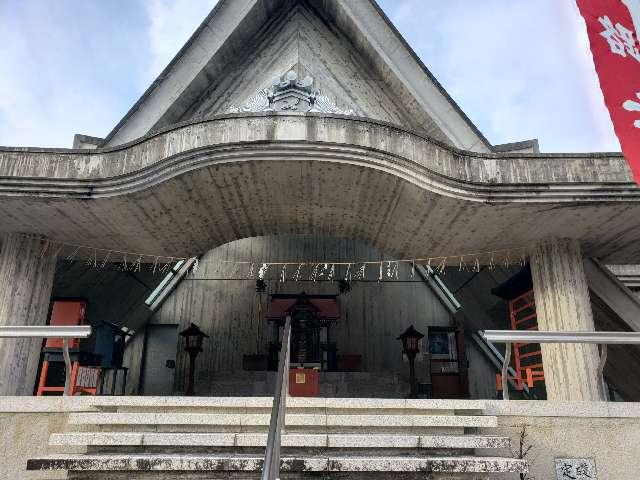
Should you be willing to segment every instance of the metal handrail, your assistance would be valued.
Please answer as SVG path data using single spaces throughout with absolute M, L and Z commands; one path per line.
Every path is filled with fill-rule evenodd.
M 286 400 L 288 392 L 289 376 L 291 324 L 291 317 L 287 315 L 285 323 L 278 367 L 278 371 L 276 382 L 266 449 L 261 479 L 264 480 L 278 480 L 280 472 L 280 459 L 281 433 L 285 425 L 286 405 Z
M 69 396 L 71 387 L 71 364 L 69 350 L 69 339 L 83 338 L 87 338 L 91 336 L 92 330 L 91 326 L 86 325 L 80 326 L 0 326 L 0 338 L 61 338 L 63 341 L 63 356 L 65 364 L 65 378 L 64 395 Z
M 508 401 L 509 397 L 507 375 L 511 353 L 512 343 L 564 343 L 597 344 L 601 345 L 601 351 L 598 369 L 598 375 L 601 380 L 601 391 L 603 398 L 606 398 L 606 390 L 602 376 L 607 357 L 607 344 L 617 344 L 636 345 L 640 344 L 640 332 L 617 332 L 577 331 L 525 331 L 503 330 L 486 330 L 479 333 L 486 340 L 490 342 L 505 343 L 506 347 L 502 372 L 502 379 L 503 399 Z
M 483 332 L 472 332 L 472 339 L 476 342 L 477 346 L 481 349 L 496 368 L 501 369 L 504 363 L 504 356 L 496 347 L 492 342 L 486 340 L 481 334 Z M 516 382 L 513 378 L 517 377 L 515 369 L 509 366 L 508 368 L 509 382 L 515 389 L 517 385 Z M 536 399 L 535 395 L 531 392 L 526 384 L 522 384 L 522 388 L 525 396 L 530 399 Z

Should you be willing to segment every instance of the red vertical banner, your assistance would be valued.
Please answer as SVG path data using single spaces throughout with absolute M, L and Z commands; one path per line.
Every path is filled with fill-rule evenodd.
M 636 183 L 640 183 L 640 44 L 629 8 L 620 0 L 575 0 L 586 23 L 591 49 L 602 92 L 614 126 L 615 131 L 634 176 Z

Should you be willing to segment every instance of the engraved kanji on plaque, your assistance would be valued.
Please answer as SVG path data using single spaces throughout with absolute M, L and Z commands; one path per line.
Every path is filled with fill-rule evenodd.
M 597 480 L 597 475 L 595 461 L 590 458 L 556 458 L 555 461 L 557 480 Z

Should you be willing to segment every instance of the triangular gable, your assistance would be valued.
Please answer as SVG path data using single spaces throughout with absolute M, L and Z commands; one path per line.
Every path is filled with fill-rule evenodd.
M 408 111 L 402 98 L 390 94 L 376 79 L 377 74 L 360 57 L 350 42 L 336 33 L 329 30 L 318 14 L 301 3 L 292 8 L 279 22 L 275 22 L 249 54 L 231 68 L 226 80 L 200 98 L 177 120 L 182 121 L 214 115 L 241 111 L 254 112 L 276 110 L 310 111 L 356 115 L 390 122 L 425 131 L 428 123 L 430 135 L 444 142 L 449 140 L 423 112 L 422 122 Z M 276 98 L 270 106 L 267 98 L 270 94 Z M 306 103 L 306 109 L 295 103 L 301 101 Z M 278 97 L 284 102 L 279 104 Z
M 373 0 L 325 0 L 321 2 L 302 0 L 221 0 L 165 70 L 106 138 L 104 146 L 112 146 L 133 140 L 151 131 L 181 121 L 225 112 L 241 107 L 271 85 L 273 76 L 283 78 L 293 70 L 301 80 L 308 76 L 313 77 L 313 85 L 337 110 L 395 123 L 464 149 L 479 151 L 492 151 L 489 143 L 432 76 Z

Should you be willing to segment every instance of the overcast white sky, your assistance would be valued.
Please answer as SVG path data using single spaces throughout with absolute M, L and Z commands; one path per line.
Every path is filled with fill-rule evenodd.
M 426 65 L 488 139 L 495 144 L 538 137 L 543 151 L 618 151 L 619 147 L 597 83 L 584 25 L 572 0 L 380 0 L 381 6 Z M 0 145 L 70 147 L 74 132 L 104 137 L 122 117 L 171 59 L 215 4 L 214 0 L 0 0 Z

